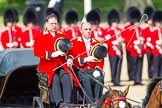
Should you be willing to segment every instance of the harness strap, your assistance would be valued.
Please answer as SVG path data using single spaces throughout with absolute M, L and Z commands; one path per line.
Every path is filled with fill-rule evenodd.
M 120 101 L 125 101 L 126 99 L 126 97 L 119 97 L 121 98 L 110 99 L 112 98 L 107 98 L 104 103 L 109 105 L 111 102 Z

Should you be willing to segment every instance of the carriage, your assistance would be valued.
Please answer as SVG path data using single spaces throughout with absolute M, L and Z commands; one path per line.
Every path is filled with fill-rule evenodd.
M 33 96 L 39 96 L 38 81 L 37 71 L 36 68 L 39 61 L 39 59 L 33 55 L 33 53 L 32 49 L 6 49 L 8 50 L 4 50 L 0 51 L 0 107 L 28 107 L 32 106 L 33 100 Z
M 33 107 L 37 107 L 44 108 L 51 107 L 51 102 L 49 94 L 50 90 L 46 85 L 47 81 L 47 75 L 37 71 L 37 65 L 39 61 L 39 58 L 35 57 L 33 54 L 33 49 L 31 48 L 22 49 L 20 48 L 16 48 L 14 49 L 8 49 L 0 51 L 0 107 L 28 107 L 26 108 Z M 77 94 L 81 94 L 79 89 L 75 88 L 73 94 L 72 99 L 75 104 L 72 106 L 80 106 L 79 102 L 82 102 L 82 98 L 81 96 Z M 73 105 L 68 105 L 71 106 Z

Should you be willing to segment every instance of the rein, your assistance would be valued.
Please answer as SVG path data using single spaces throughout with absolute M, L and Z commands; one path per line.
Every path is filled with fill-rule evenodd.
M 116 101 L 126 101 L 126 97 L 121 97 L 117 98 L 113 98 L 115 99 L 107 98 L 104 103 L 110 105 L 111 103 L 112 101 L 112 103 Z

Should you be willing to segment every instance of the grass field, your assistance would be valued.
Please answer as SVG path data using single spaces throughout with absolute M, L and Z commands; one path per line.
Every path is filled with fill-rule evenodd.
M 17 8 L 20 14 L 20 19 L 19 23 L 23 22 L 22 21 L 22 18 L 23 12 L 26 7 L 26 0 L 0 0 L 0 25 L 4 24 L 3 23 L 3 13 L 5 9 L 15 7 L 13 8 Z M 102 21 L 105 21 L 106 17 L 107 11 L 112 8 L 116 8 L 117 10 L 121 11 L 122 4 L 122 0 L 92 0 L 92 7 L 94 8 L 99 7 L 101 9 L 102 13 Z M 64 0 L 63 11 L 62 9 L 63 13 L 66 9 L 71 8 L 76 8 L 79 14 L 79 19 L 81 20 L 83 16 L 84 9 L 83 6 L 83 0 Z M 162 11 L 162 0 L 152 0 L 154 5 L 156 9 L 161 9 Z M 47 3 L 43 6 L 46 8 L 49 0 L 45 0 L 46 2 Z M 34 0 L 36 1 L 38 0 Z M 63 18 L 63 15 L 62 16 Z

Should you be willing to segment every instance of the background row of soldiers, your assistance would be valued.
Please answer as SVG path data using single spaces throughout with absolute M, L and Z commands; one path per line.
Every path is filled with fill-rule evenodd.
M 107 45 L 109 58 L 110 62 L 111 72 L 112 81 L 114 85 L 120 85 L 120 73 L 121 69 L 123 52 L 123 48 L 125 48 L 127 53 L 128 68 L 128 72 L 129 80 L 134 80 L 134 85 L 142 85 L 141 80 L 142 70 L 143 58 L 144 54 L 147 54 L 148 64 L 148 72 L 149 78 L 158 77 L 162 77 L 161 66 L 162 62 L 161 58 L 162 52 L 162 39 L 161 35 L 162 31 L 160 27 L 162 20 L 162 11 L 156 10 L 151 7 L 146 7 L 143 14 L 147 14 L 148 18 L 145 22 L 148 25 L 144 28 L 140 28 L 140 22 L 142 15 L 138 8 L 134 7 L 130 7 L 127 12 L 127 18 L 128 22 L 123 28 L 119 27 L 120 17 L 119 13 L 116 9 L 112 9 L 107 13 L 107 17 L 108 27 L 104 28 L 100 26 L 101 18 L 101 11 L 97 8 L 93 9 L 86 15 L 84 20 L 89 21 L 92 25 L 92 36 L 101 42 Z M 1 37 L 0 41 L 4 49 L 9 48 L 32 48 L 34 44 L 34 37 L 41 31 L 40 27 L 36 25 L 37 20 L 38 20 L 35 9 L 30 7 L 24 11 L 23 22 L 26 27 L 22 28 L 17 25 L 19 19 L 19 15 L 17 9 L 7 9 L 4 13 L 4 24 L 7 28 L 1 33 Z M 53 13 L 57 16 L 59 24 L 58 30 L 63 32 L 67 34 L 67 38 L 71 39 L 75 37 L 81 36 L 80 29 L 78 25 L 79 15 L 75 9 L 68 9 L 65 13 L 65 19 L 67 26 L 62 28 L 61 24 L 60 15 L 57 11 L 52 8 L 47 8 L 45 11 L 44 17 L 52 13 Z

